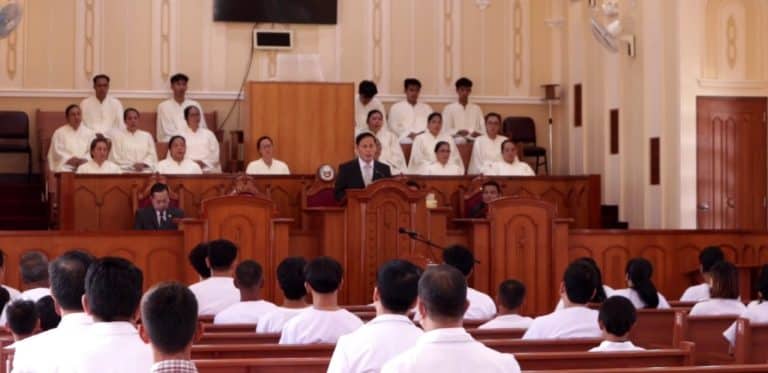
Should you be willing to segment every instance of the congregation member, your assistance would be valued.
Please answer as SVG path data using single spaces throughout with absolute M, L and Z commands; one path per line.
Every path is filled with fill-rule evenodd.
M 503 142 L 507 140 L 507 137 L 500 135 L 502 118 L 500 114 L 492 112 L 485 116 L 485 134 L 478 137 L 474 140 L 470 161 L 468 168 L 467 173 L 471 175 L 481 174 L 483 170 L 495 162 L 502 161 L 502 155 L 501 151 Z
M 352 333 L 340 337 L 334 350 L 327 372 L 332 373 L 361 372 L 378 372 L 385 362 L 398 355 L 414 345 L 424 332 L 413 324 L 407 314 L 415 305 L 418 292 L 418 283 L 422 270 L 415 265 L 405 260 L 392 260 L 383 264 L 378 270 L 373 295 L 374 306 L 376 310 L 376 317 Z
M 55 372 L 64 359 L 69 357 L 69 350 L 75 346 L 69 342 L 77 339 L 87 326 L 93 324 L 93 318 L 85 313 L 82 300 L 85 290 L 85 279 L 88 269 L 95 259 L 84 251 L 73 250 L 66 252 L 53 261 L 49 267 L 51 283 L 51 295 L 54 299 L 58 311 L 61 315 L 61 319 L 57 327 L 16 344 L 13 359 L 13 373 Z M 40 354 L 45 354 L 46 359 L 39 359 Z
M 564 308 L 556 310 L 552 313 L 535 318 L 523 336 L 523 340 L 540 339 L 596 338 L 602 335 L 598 322 L 598 311 L 590 309 L 587 305 L 596 292 L 595 282 L 595 271 L 587 264 L 578 260 L 570 263 L 564 274 L 560 289 L 560 296 L 564 304 Z
M 731 263 L 727 261 L 721 261 L 714 265 L 710 270 L 710 299 L 699 302 L 692 307 L 689 313 L 690 316 L 718 316 L 733 315 L 738 316 L 745 312 L 746 308 L 739 298 L 739 281 L 736 267 Z
M 444 264 L 427 268 L 418 283 L 418 294 L 417 313 L 421 316 L 424 334 L 419 337 L 414 346 L 384 364 L 381 373 L 435 372 L 448 373 L 456 372 L 511 373 L 521 372 L 519 365 L 512 355 L 498 352 L 475 340 L 462 326 L 465 311 L 469 305 L 467 299 L 467 284 L 465 276 L 452 266 Z
M 457 144 L 462 144 L 471 141 L 484 134 L 484 119 L 482 109 L 476 104 L 469 102 L 469 97 L 472 91 L 473 82 L 466 77 L 462 77 L 456 81 L 455 86 L 458 98 L 457 102 L 449 104 L 443 109 L 443 121 L 445 131 L 454 138 Z
M 438 141 L 435 146 L 434 150 L 435 156 L 435 160 L 426 165 L 420 172 L 422 175 L 433 176 L 459 176 L 464 174 L 464 170 L 455 163 L 451 162 L 451 147 L 449 142 L 443 141 Z
M 176 135 L 180 135 L 187 126 L 185 118 L 184 111 L 187 107 L 193 106 L 197 108 L 200 113 L 204 112 L 201 105 L 197 102 L 186 97 L 189 79 L 185 74 L 177 73 L 170 77 L 171 90 L 174 96 L 160 103 L 157 108 L 157 129 L 156 134 L 158 142 L 169 142 L 172 137 Z M 205 118 L 201 116 L 199 128 L 207 128 Z
M 466 293 L 469 305 L 464 315 L 464 319 L 477 320 L 488 320 L 495 316 L 497 311 L 493 299 L 487 295 L 468 286 Z M 443 262 L 456 268 L 468 279 L 473 273 L 474 266 L 476 262 L 472 252 L 465 247 L 460 245 L 454 245 L 443 250 Z
M 262 136 L 257 141 L 257 148 L 260 158 L 249 163 L 246 170 L 246 174 L 251 175 L 289 175 L 290 171 L 288 165 L 284 162 L 274 158 L 274 144 L 272 139 L 268 136 Z
M 6 308 L 6 314 L 7 320 L 5 325 L 10 331 L 15 343 L 24 340 L 36 334 L 40 329 L 40 323 L 36 307 L 35 302 L 30 300 L 19 299 L 9 303 Z
M 261 292 L 264 286 L 263 270 L 260 264 L 252 260 L 246 260 L 237 265 L 235 270 L 234 285 L 239 291 L 240 295 L 240 302 L 233 304 L 216 314 L 214 320 L 214 324 L 257 324 L 261 316 L 277 308 L 273 303 L 262 299 Z
M 749 320 L 750 324 L 764 324 L 768 323 L 768 265 L 764 265 L 761 270 L 756 284 L 758 295 L 758 299 L 750 303 L 740 315 L 740 318 Z M 737 326 L 735 321 L 723 334 L 732 346 L 735 344 Z
M 6 256 L 4 251 L 0 250 L 0 281 L 1 285 L 9 294 L 10 300 L 16 299 L 20 294 L 19 290 L 16 289 L 5 284 L 6 267 L 5 262 Z
M 371 111 L 376 110 L 382 113 L 384 112 L 384 106 L 379 99 L 375 97 L 378 93 L 377 85 L 373 81 L 363 80 L 358 84 L 358 96 L 355 102 L 355 132 L 364 131 L 367 127 L 367 120 Z M 382 118 L 382 122 L 386 123 L 385 118 Z
M 634 258 L 629 261 L 626 266 L 625 272 L 628 288 L 613 291 L 612 295 L 622 296 L 628 298 L 637 309 L 651 308 L 668 309 L 670 306 L 666 299 L 662 294 L 658 292 L 652 280 L 653 268 L 652 264 L 647 259 L 641 258 Z
M 168 146 L 168 154 L 166 158 L 158 163 L 157 169 L 158 173 L 165 175 L 174 174 L 188 174 L 192 175 L 197 174 L 203 174 L 203 171 L 198 163 L 188 158 L 186 154 L 187 150 L 185 137 L 178 135 L 171 137 Z
M 286 322 L 283 328 L 279 342 L 281 344 L 299 344 L 336 343 L 340 336 L 353 332 L 363 325 L 362 321 L 355 315 L 338 305 L 338 292 L 342 285 L 343 269 L 340 263 L 334 259 L 326 256 L 322 256 L 314 259 L 307 264 L 305 271 L 306 286 L 312 297 L 312 306 Z
M 162 183 L 154 183 L 150 190 L 150 199 L 151 205 L 138 209 L 135 216 L 134 229 L 139 230 L 177 230 L 177 220 L 184 217 L 184 211 L 178 208 L 171 207 L 168 186 Z
M 482 201 L 471 208 L 468 214 L 468 218 L 483 219 L 487 218 L 488 208 L 488 204 L 501 197 L 501 187 L 495 180 L 489 180 L 484 183 L 481 188 L 481 195 Z
M 306 301 L 307 291 L 305 285 L 304 269 L 307 263 L 305 259 L 299 256 L 286 258 L 277 266 L 277 280 L 280 288 L 283 293 L 283 303 L 277 308 L 262 316 L 257 324 L 256 333 L 280 333 L 286 322 L 308 308 L 309 306 Z
M 142 322 L 139 327 L 140 336 L 144 342 L 149 344 L 153 352 L 153 363 L 150 373 L 198 373 L 195 365 L 191 358 L 192 345 L 202 334 L 202 327 L 197 318 L 198 314 L 198 307 L 194 294 L 181 283 L 172 282 L 159 284 L 152 288 L 144 295 L 141 305 L 141 314 Z
M 23 292 L 19 296 L 20 299 L 31 300 L 35 302 L 43 297 L 51 294 L 50 289 L 49 273 L 48 268 L 48 259 L 45 254 L 39 251 L 31 251 L 22 255 L 20 259 L 19 265 L 21 276 Z
M 393 104 L 390 110 L 388 120 L 390 129 L 398 138 L 401 144 L 412 144 L 416 136 L 426 131 L 428 119 L 428 117 L 433 111 L 430 105 L 418 101 L 422 84 L 418 79 L 412 78 L 408 78 L 404 80 L 404 88 L 406 99 Z
M 343 201 L 346 197 L 346 189 L 363 189 L 375 181 L 385 178 L 391 178 L 391 173 L 389 167 L 383 163 L 379 162 L 375 160 L 376 146 L 375 142 L 376 138 L 372 133 L 365 132 L 356 136 L 355 142 L 357 151 L 357 158 L 348 162 L 339 165 L 338 170 L 338 175 L 335 182 L 334 191 L 334 196 L 337 201 Z
M 612 288 L 604 284 L 602 278 L 602 273 L 595 260 L 591 257 L 582 257 L 575 260 L 590 266 L 593 273 L 595 292 L 589 303 L 600 304 L 609 296 L 613 294 L 615 290 Z M 561 298 L 556 306 L 556 310 L 564 308 L 564 303 Z
M 441 113 L 431 113 L 428 118 L 427 131 L 426 131 L 415 137 L 412 147 L 410 157 L 408 164 L 410 174 L 418 174 L 420 170 L 436 160 L 435 149 L 437 143 L 442 141 L 450 144 L 450 161 L 464 171 L 464 164 L 456 145 L 450 136 L 442 132 L 443 122 Z
M 125 172 L 133 172 L 137 173 L 148 172 L 152 172 L 156 168 L 158 160 L 155 141 L 150 133 L 139 129 L 138 126 L 140 115 L 137 109 L 129 108 L 124 111 L 124 118 L 126 130 L 116 136 L 112 140 L 112 148 L 110 154 L 110 159 L 119 166 Z
M 40 332 L 44 332 L 57 327 L 62 317 L 57 313 L 52 296 L 44 296 L 34 303 L 38 314 L 40 325 Z
M 520 309 L 524 301 L 526 294 L 526 286 L 521 282 L 514 279 L 507 279 L 499 285 L 496 302 L 498 310 L 497 316 L 493 319 L 479 326 L 478 329 L 527 329 L 533 321 L 531 317 L 520 316 Z
M 643 348 L 635 346 L 629 339 L 629 334 L 636 321 L 636 309 L 630 300 L 622 296 L 611 296 L 602 303 L 599 310 L 598 322 L 603 334 L 604 341 L 598 346 L 591 349 L 590 352 L 619 351 L 633 351 L 644 350 Z
M 195 295 L 197 300 L 199 315 L 215 315 L 230 306 L 240 301 L 240 291 L 235 287 L 232 275 L 234 264 L 238 254 L 238 250 L 234 243 L 223 239 L 219 239 L 208 242 L 208 252 L 206 260 L 208 266 L 211 272 L 211 277 L 188 286 Z
M 7 289 L 0 287 L 0 309 L 4 310 L 7 305 L 12 301 L 11 296 Z M 2 325 L 1 323 L 0 326 Z
M 188 259 L 193 268 L 198 275 L 198 280 L 201 281 L 211 277 L 211 273 L 210 269 L 207 265 L 207 256 L 209 248 L 207 242 L 201 242 L 192 249 L 188 255 Z
M 219 143 L 214 133 L 206 128 L 200 126 L 202 116 L 202 112 L 195 106 L 188 106 L 184 111 L 184 118 L 187 124 L 181 131 L 181 135 L 185 138 L 186 150 L 186 157 L 197 163 L 203 172 L 207 174 L 214 173 L 222 173 L 220 162 L 220 150 Z
M 487 164 L 486 167 L 481 170 L 482 174 L 489 176 L 536 176 L 534 170 L 525 162 L 519 160 L 517 148 L 512 140 L 507 139 L 502 142 L 501 149 L 501 154 L 502 160 Z
M 109 140 L 104 137 L 98 137 L 93 139 L 90 145 L 90 159 L 84 164 L 77 168 L 76 173 L 79 174 L 118 174 L 122 173 L 122 169 L 116 164 L 108 159 L 109 158 L 110 146 Z
M 152 350 L 140 337 L 135 325 L 137 320 L 139 304 L 142 296 L 143 276 L 141 270 L 125 259 L 113 257 L 104 257 L 94 262 L 87 270 L 85 280 L 85 295 L 83 299 L 83 307 L 86 313 L 93 318 L 93 324 L 80 330 L 72 346 L 68 348 L 60 372 L 73 373 L 128 373 L 149 371 L 152 365 Z
M 81 165 L 87 162 L 89 157 L 89 146 L 91 142 L 96 136 L 94 132 L 82 124 L 82 114 L 79 105 L 69 105 L 65 111 L 67 123 L 56 129 L 51 137 L 51 141 L 47 156 L 47 159 L 50 170 L 54 172 L 73 172 Z
M 82 110 L 83 124 L 96 134 L 109 138 L 113 138 L 125 130 L 125 125 L 123 121 L 123 106 L 118 99 L 109 94 L 110 84 L 110 79 L 108 75 L 100 74 L 93 77 L 93 82 L 94 94 L 82 100 L 79 106 Z
M 376 160 L 389 166 L 392 174 L 400 174 L 405 172 L 407 168 L 404 154 L 397 137 L 384 126 L 384 121 L 383 112 L 379 110 L 371 110 L 368 114 L 366 120 L 366 124 L 364 128 L 358 131 L 358 134 L 366 132 L 372 133 L 376 138 L 379 151 Z
M 688 287 L 684 292 L 680 299 L 683 302 L 697 302 L 707 300 L 710 298 L 710 285 L 711 277 L 710 270 L 716 263 L 726 260 L 722 251 L 719 246 L 711 246 L 705 248 L 700 252 L 698 257 L 700 265 L 699 268 L 700 273 L 703 279 L 703 283 Z

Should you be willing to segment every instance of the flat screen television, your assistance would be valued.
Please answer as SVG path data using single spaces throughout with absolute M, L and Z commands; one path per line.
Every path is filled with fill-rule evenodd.
M 255 23 L 289 23 L 312 24 L 337 24 L 337 0 L 214 0 L 214 21 L 244 22 Z

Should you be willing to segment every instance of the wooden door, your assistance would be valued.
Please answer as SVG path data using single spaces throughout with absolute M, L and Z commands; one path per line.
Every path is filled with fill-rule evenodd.
M 697 220 L 699 229 L 766 229 L 766 123 L 766 98 L 697 97 Z

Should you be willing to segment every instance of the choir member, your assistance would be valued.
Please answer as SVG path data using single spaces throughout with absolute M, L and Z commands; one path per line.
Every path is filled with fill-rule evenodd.
M 366 120 L 366 127 L 357 134 L 368 132 L 374 134 L 380 145 L 381 151 L 379 156 L 375 159 L 388 165 L 392 174 L 400 174 L 405 172 L 407 168 L 405 158 L 401 147 L 397 137 L 384 126 L 384 119 L 382 111 L 378 110 L 371 110 L 368 114 Z
M 513 279 L 507 279 L 499 285 L 496 302 L 499 312 L 495 318 L 479 326 L 478 329 L 527 329 L 534 320 L 529 317 L 521 316 L 519 312 L 526 295 L 526 288 L 524 284 L 517 280 Z
M 198 164 L 204 173 L 222 173 L 220 162 L 220 152 L 219 143 L 214 133 L 206 128 L 200 126 L 201 123 L 202 113 L 198 107 L 194 106 L 188 106 L 184 111 L 184 118 L 188 126 L 181 130 L 181 135 L 185 138 L 187 151 L 186 156 Z
M 433 111 L 430 105 L 418 101 L 422 85 L 419 80 L 412 78 L 408 78 L 404 80 L 404 88 L 406 99 L 396 103 L 390 108 L 389 117 L 389 127 L 393 133 L 397 136 L 400 142 L 406 144 L 411 144 L 418 135 L 426 131 L 427 125 L 428 117 Z
M 151 172 L 156 168 L 158 160 L 155 141 L 149 132 L 138 129 L 140 114 L 135 108 L 127 108 L 124 113 L 124 119 L 126 130 L 116 136 L 112 140 L 112 148 L 110 154 L 110 159 L 119 166 L 125 172 Z
M 237 265 L 235 270 L 234 285 L 239 290 L 240 296 L 240 302 L 233 304 L 221 311 L 217 313 L 214 319 L 214 324 L 257 324 L 261 316 L 277 308 L 273 303 L 262 299 L 261 291 L 264 285 L 263 270 L 260 264 L 252 260 L 246 260 Z
M 758 293 L 758 299 L 751 302 L 741 314 L 739 318 L 748 319 L 751 324 L 764 324 L 768 323 L 768 265 L 764 265 L 761 270 L 759 276 L 756 286 Z M 734 345 L 736 337 L 736 321 L 722 335 L 728 340 L 731 345 Z
M 693 306 L 689 314 L 692 316 L 701 316 L 740 315 L 747 309 L 739 298 L 739 283 L 737 269 L 731 262 L 723 261 L 716 264 L 711 268 L 710 293 L 710 300 L 702 301 Z
M 337 201 L 343 201 L 346 197 L 346 189 L 363 189 L 373 182 L 380 179 L 391 177 L 390 168 L 385 164 L 375 160 L 376 150 L 376 138 L 372 133 L 365 132 L 356 136 L 357 158 L 351 161 L 339 165 L 338 170 L 338 175 L 335 182 L 334 191 L 334 196 Z
M 525 162 L 519 160 L 516 146 L 512 140 L 507 139 L 502 142 L 501 151 L 502 160 L 487 164 L 485 168 L 481 171 L 484 175 L 493 176 L 535 176 L 535 173 L 531 167 Z
M 636 321 L 636 309 L 630 300 L 622 296 L 612 296 L 604 301 L 600 307 L 598 321 L 603 334 L 604 341 L 598 346 L 590 349 L 590 352 L 615 351 L 635 351 L 644 350 L 643 348 L 635 346 L 629 339 L 629 334 Z
M 379 99 L 375 97 L 378 92 L 376 84 L 373 82 L 368 80 L 364 80 L 359 83 L 358 90 L 358 96 L 355 102 L 355 132 L 359 132 L 365 130 L 367 127 L 367 119 L 370 111 L 377 110 L 382 113 L 384 112 L 384 106 Z M 381 118 L 384 122 L 385 118 Z
M 492 298 L 486 294 L 469 287 L 467 289 L 467 299 L 469 306 L 464 315 L 464 319 L 477 320 L 485 320 L 490 319 L 496 315 L 497 310 L 494 302 Z M 456 268 L 467 278 L 472 276 L 475 263 L 475 259 L 472 253 L 466 247 L 459 245 L 454 245 L 443 250 L 443 262 Z
M 247 165 L 246 174 L 251 175 L 289 175 L 290 171 L 287 164 L 277 159 L 273 158 L 274 152 L 274 141 L 268 136 L 262 136 L 257 141 L 257 150 L 261 159 L 252 161 Z
M 257 324 L 256 333 L 280 333 L 286 322 L 308 308 L 306 301 L 307 291 L 305 285 L 304 269 L 307 262 L 303 257 L 289 257 L 281 261 L 277 268 L 277 280 L 284 297 L 283 304 L 276 309 L 262 316 Z
M 710 286 L 711 276 L 710 271 L 712 267 L 717 263 L 725 260 L 722 250 L 717 246 L 711 246 L 703 249 L 699 254 L 699 270 L 704 280 L 704 282 L 698 285 L 691 286 L 685 290 L 679 301 L 688 302 L 697 302 L 710 299 Z
M 158 173 L 163 174 L 202 174 L 203 172 L 199 165 L 197 163 L 186 157 L 186 142 L 184 137 L 177 135 L 171 138 L 169 142 L 168 155 L 165 159 L 159 162 L 157 168 Z
M 422 133 L 415 138 L 411 151 L 410 158 L 408 163 L 409 173 L 418 174 L 424 168 L 432 162 L 436 161 L 435 147 L 439 141 L 449 142 L 451 149 L 450 156 L 451 162 L 464 171 L 464 164 L 457 147 L 452 139 L 449 135 L 442 133 L 442 115 L 439 113 L 431 113 L 428 118 L 427 131 Z
M 452 136 L 453 136 L 457 144 L 462 144 L 473 140 L 484 133 L 484 122 L 482 109 L 476 104 L 469 102 L 469 97 L 471 93 L 473 84 L 469 79 L 462 77 L 456 81 L 455 86 L 458 97 L 458 101 L 450 104 L 445 107 L 443 111 L 443 116 L 445 131 Z
M 668 309 L 670 305 L 662 294 L 658 292 L 651 278 L 653 270 L 652 264 L 647 260 L 643 258 L 634 258 L 627 263 L 625 272 L 628 288 L 624 289 L 615 290 L 612 294 L 626 297 L 632 302 L 636 309 L 649 308 Z
M 473 144 L 471 156 L 467 174 L 480 174 L 484 168 L 489 167 L 492 163 L 503 160 L 501 152 L 502 144 L 508 138 L 500 134 L 502 117 L 497 113 L 492 112 L 485 116 L 485 124 L 486 134 L 476 138 Z
M 426 165 L 420 172 L 422 175 L 435 176 L 458 176 L 464 174 L 464 170 L 455 163 L 450 162 L 451 154 L 451 147 L 449 142 L 443 141 L 438 141 L 435 146 L 434 150 L 435 156 L 435 160 Z
M 54 172 L 73 172 L 81 165 L 87 162 L 89 155 L 89 146 L 93 138 L 96 137 L 95 133 L 82 124 L 82 116 L 80 106 L 72 104 L 66 108 L 65 113 L 67 119 L 67 123 L 55 130 L 52 136 L 47 158 L 50 170 Z
M 80 106 L 82 110 L 83 124 L 97 134 L 105 137 L 112 138 L 125 130 L 125 125 L 123 122 L 123 107 L 120 101 L 109 94 L 110 82 L 109 76 L 100 74 L 93 77 L 93 82 L 94 94 L 81 101 Z
M 90 150 L 90 160 L 76 169 L 76 174 L 118 174 L 122 173 L 122 169 L 116 164 L 108 159 L 110 150 L 110 144 L 108 139 L 104 137 L 98 137 L 91 141 Z
M 208 264 L 211 271 L 211 277 L 188 286 L 195 295 L 198 303 L 199 311 L 199 315 L 215 315 L 240 300 L 240 293 L 234 285 L 232 274 L 234 263 L 237 257 L 237 248 L 232 242 L 223 239 L 219 239 L 208 242 Z
M 203 113 L 202 106 L 197 102 L 186 97 L 189 78 L 185 75 L 180 73 L 174 75 L 170 78 L 171 88 L 174 96 L 160 103 L 157 108 L 157 140 L 160 142 L 167 142 L 172 137 L 180 134 L 187 126 L 184 114 L 184 110 L 190 106 L 195 106 L 201 114 Z M 200 128 L 207 128 L 205 118 L 201 116 L 200 123 Z

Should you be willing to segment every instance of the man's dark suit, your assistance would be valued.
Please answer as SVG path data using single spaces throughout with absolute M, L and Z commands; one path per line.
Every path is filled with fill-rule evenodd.
M 151 205 L 140 209 L 136 212 L 135 219 L 134 229 L 139 230 L 177 230 L 177 224 L 173 221 L 176 219 L 184 218 L 184 213 L 181 209 L 169 207 L 166 211 L 166 220 L 161 224 L 158 223 L 158 219 L 156 211 Z
M 364 189 L 365 185 L 360 164 L 358 158 L 353 160 L 339 165 L 334 191 L 336 200 L 341 201 L 345 198 L 347 189 Z M 374 181 L 385 178 L 390 178 L 391 176 L 390 168 L 386 164 L 376 161 L 374 161 L 372 180 Z

